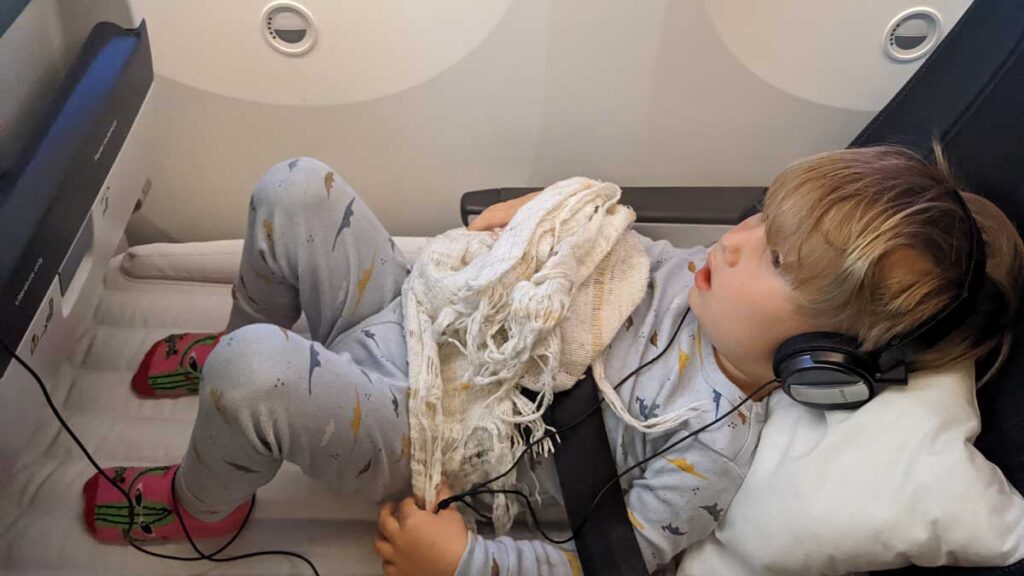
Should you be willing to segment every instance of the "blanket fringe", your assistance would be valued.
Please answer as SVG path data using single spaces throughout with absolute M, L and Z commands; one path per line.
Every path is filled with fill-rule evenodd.
M 551 430 L 541 418 L 557 391 L 573 384 L 608 342 L 621 322 L 642 298 L 649 264 L 639 264 L 636 252 L 643 253 L 635 239 L 627 251 L 621 243 L 636 215 L 618 202 L 622 191 L 616 185 L 576 177 L 551 186 L 520 210 L 500 235 L 454 229 L 435 239 L 416 263 L 402 290 L 409 352 L 410 402 L 413 489 L 432 509 L 443 474 L 455 492 L 490 479 L 509 469 L 526 445 L 526 438 L 539 438 Z M 508 531 L 519 506 L 514 499 L 498 494 L 492 500 L 492 520 L 499 535 Z M 629 276 L 610 289 L 608 277 L 593 281 L 593 272 L 618 247 L 618 262 L 628 263 Z M 533 456 L 546 457 L 555 449 L 551 438 L 534 445 Z M 492 486 L 507 489 L 517 485 L 515 470 Z M 593 306 L 573 307 L 581 289 L 593 298 Z M 525 386 L 538 393 L 534 401 L 522 394 Z M 569 372 L 564 364 L 567 353 L 575 359 Z M 618 273 L 605 265 L 602 275 Z

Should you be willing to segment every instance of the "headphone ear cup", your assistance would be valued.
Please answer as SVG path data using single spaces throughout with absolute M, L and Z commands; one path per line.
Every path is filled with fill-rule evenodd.
M 782 378 L 781 369 L 787 360 L 797 355 L 817 351 L 828 351 L 855 356 L 860 356 L 857 340 L 847 335 L 833 332 L 811 332 L 797 335 L 785 340 L 776 350 L 773 361 L 773 372 L 777 378 Z
M 877 363 L 873 358 L 860 352 L 857 340 L 849 336 L 831 332 L 814 332 L 795 336 L 782 343 L 776 351 L 773 364 L 776 377 L 789 397 L 802 404 L 823 410 L 857 408 L 876 395 L 878 391 L 875 382 Z

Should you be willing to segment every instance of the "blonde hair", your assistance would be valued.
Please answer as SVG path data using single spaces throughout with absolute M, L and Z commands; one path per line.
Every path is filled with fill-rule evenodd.
M 962 194 L 984 236 L 987 261 L 985 285 L 970 320 L 930 348 L 908 359 L 908 369 L 920 370 L 968 359 L 976 361 L 992 352 L 999 352 L 981 383 L 987 380 L 1005 360 L 1011 343 L 1012 321 L 1019 308 L 1019 295 L 1024 285 L 1024 243 L 1006 216 L 987 199 L 961 190 L 954 180 L 937 144 L 935 165 L 906 149 L 889 145 L 829 152 L 803 159 L 787 167 L 769 187 L 763 208 L 767 244 L 780 253 L 781 271 L 795 293 L 794 306 L 803 317 L 822 320 L 830 330 L 857 337 L 863 351 L 875 350 L 893 337 L 905 334 L 948 305 L 963 291 L 970 254 L 971 231 L 967 217 L 951 197 L 951 191 Z

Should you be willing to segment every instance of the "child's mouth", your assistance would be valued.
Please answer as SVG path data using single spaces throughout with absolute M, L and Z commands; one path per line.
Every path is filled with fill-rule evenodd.
M 700 290 L 706 292 L 711 290 L 711 271 L 709 266 L 706 262 L 695 274 L 695 286 Z

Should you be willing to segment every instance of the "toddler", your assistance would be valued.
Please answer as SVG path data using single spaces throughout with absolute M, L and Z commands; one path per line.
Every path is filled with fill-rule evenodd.
M 381 505 L 375 549 L 387 575 L 573 575 L 582 573 L 572 545 L 556 546 L 540 539 L 486 538 L 468 531 L 456 510 L 424 511 L 411 498 L 407 363 L 400 292 L 409 264 L 375 216 L 340 175 L 316 159 L 298 158 L 272 167 L 252 193 L 246 239 L 229 322 L 222 334 L 174 334 L 152 345 L 131 383 L 137 394 L 157 398 L 199 393 L 199 410 L 189 447 L 180 464 L 154 468 L 118 467 L 108 472 L 132 494 L 136 509 L 133 526 L 125 525 L 124 498 L 97 475 L 84 485 L 84 515 L 89 531 L 102 542 L 182 539 L 182 521 L 194 537 L 233 534 L 252 505 L 252 494 L 272 479 L 284 460 L 298 464 L 306 474 Z M 874 147 L 825 153 L 792 164 L 771 183 L 761 212 L 737 225 L 712 246 L 683 249 L 644 239 L 652 270 L 647 293 L 606 349 L 606 374 L 613 384 L 670 345 L 672 349 L 617 390 L 633 416 L 642 421 L 701 402 L 708 408 L 673 431 L 646 435 L 626 425 L 605 405 L 603 415 L 617 469 L 623 470 L 725 412 L 773 378 L 773 352 L 784 339 L 809 331 L 836 331 L 856 337 L 865 351 L 907 332 L 955 299 L 964 283 L 970 239 L 969 221 L 948 195 L 956 188 L 939 154 L 934 166 L 902 148 Z M 750 466 L 766 414 L 766 389 L 726 420 L 622 477 L 627 510 L 649 572 L 667 568 L 685 548 L 707 536 L 722 518 Z M 1009 346 L 1009 328 L 1023 284 L 1024 246 L 1007 218 L 987 199 L 963 192 L 983 233 L 987 255 L 986 285 L 972 318 L 933 348 L 909 360 L 912 371 L 966 359 L 983 360 L 991 373 L 1002 363 Z M 489 207 L 469 228 L 482 231 L 504 227 L 530 196 Z M 533 470 L 543 505 L 558 508 L 562 497 L 550 457 Z M 302 312 L 309 323 L 309 339 L 290 330 Z M 147 518 L 147 506 L 175 512 Z M 678 336 L 670 342 L 675 327 L 689 310 Z

